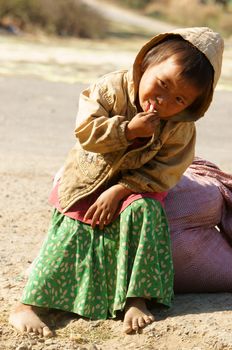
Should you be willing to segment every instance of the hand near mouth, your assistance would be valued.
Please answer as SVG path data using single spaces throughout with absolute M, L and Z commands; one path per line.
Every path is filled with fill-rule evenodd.
M 150 106 L 147 112 L 154 113 L 158 114 L 157 113 L 157 110 L 155 108 L 151 103 Z
M 128 124 L 126 130 L 126 136 L 129 142 L 139 137 L 151 137 L 160 123 L 160 118 L 156 115 L 155 111 L 149 111 L 147 112 L 142 112 L 137 114 Z

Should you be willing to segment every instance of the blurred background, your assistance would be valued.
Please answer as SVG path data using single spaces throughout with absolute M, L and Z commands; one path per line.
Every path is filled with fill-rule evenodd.
M 106 3 L 99 1 L 61 0 L 0 0 L 0 19 L 1 27 L 15 34 L 21 32 L 34 33 L 43 32 L 51 35 L 68 36 L 87 38 L 103 38 L 112 34 L 110 23 L 104 15 L 102 7 L 106 6 Z M 134 10 L 144 15 L 170 22 L 179 26 L 209 26 L 221 32 L 225 36 L 230 36 L 232 33 L 232 0 L 191 0 L 191 3 L 187 0 L 109 0 L 107 4 L 113 4 Z
M 73 83 L 79 82 L 88 83 L 100 75 L 119 68 L 127 68 L 132 62 L 137 51 L 146 40 L 157 33 L 178 27 L 197 26 L 209 26 L 222 34 L 226 41 L 225 65 L 219 87 L 230 89 L 232 68 L 231 64 L 232 20 L 232 0 L 111 0 L 105 1 L 97 0 L 0 0 L 0 75 L 32 75 L 43 79 Z

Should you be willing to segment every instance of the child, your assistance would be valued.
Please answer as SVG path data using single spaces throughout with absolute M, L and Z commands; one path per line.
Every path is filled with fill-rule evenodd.
M 48 236 L 35 263 L 24 291 L 21 302 L 10 316 L 10 323 L 21 331 L 34 332 L 48 337 L 53 333 L 38 317 L 39 308 L 53 308 L 72 312 L 91 319 L 103 319 L 116 316 L 117 311 L 125 310 L 123 329 L 127 333 L 136 331 L 154 321 L 154 316 L 147 308 L 147 300 L 170 306 L 173 295 L 173 272 L 168 225 L 162 204 L 166 191 L 175 185 L 183 173 L 193 160 L 195 140 L 195 121 L 204 115 L 212 100 L 213 92 L 220 75 L 223 47 L 221 36 L 208 28 L 188 28 L 155 36 L 140 50 L 130 71 L 121 71 L 108 74 L 81 94 L 75 134 L 78 141 L 69 154 L 61 177 L 53 189 L 50 200 L 55 208 Z

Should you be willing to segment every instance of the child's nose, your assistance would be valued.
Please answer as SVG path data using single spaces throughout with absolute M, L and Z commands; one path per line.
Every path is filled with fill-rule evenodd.
M 156 98 L 158 105 L 162 105 L 163 104 L 165 99 L 164 96 L 159 96 Z

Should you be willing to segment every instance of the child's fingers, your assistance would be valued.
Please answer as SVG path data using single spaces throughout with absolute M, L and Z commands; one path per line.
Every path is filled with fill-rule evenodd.
M 99 219 L 101 212 L 99 208 L 96 204 L 96 203 L 94 204 L 89 208 L 84 217 L 84 220 L 91 220 L 91 224 L 92 228 L 96 228 L 95 227 Z
M 97 223 L 98 222 L 99 222 L 101 214 L 101 209 L 97 208 L 94 213 L 92 217 L 91 225 L 93 229 L 94 227 L 95 229 L 95 227 Z
M 105 220 L 104 224 L 107 225 L 111 222 L 114 216 L 114 212 L 110 212 L 110 214 L 109 212 Z
M 107 226 L 107 220 L 109 213 L 108 211 L 104 210 L 103 210 L 99 218 L 99 228 L 102 229 L 103 229 L 106 224 Z
M 99 224 L 99 228 L 102 229 L 104 228 L 104 225 L 106 225 L 110 222 L 112 214 L 107 211 L 101 208 L 98 208 L 94 203 L 88 210 L 85 215 L 84 218 L 84 220 L 91 220 L 91 225 L 94 229 L 98 222 Z
M 94 203 L 87 211 L 84 217 L 84 221 L 85 220 L 91 219 L 96 209 L 96 205 Z

